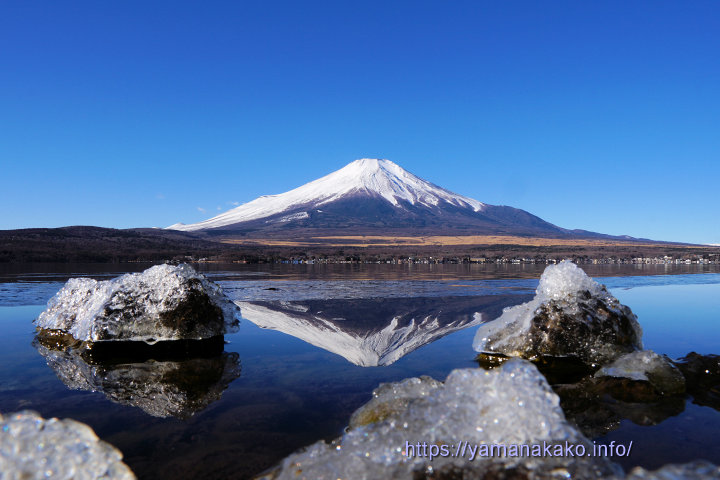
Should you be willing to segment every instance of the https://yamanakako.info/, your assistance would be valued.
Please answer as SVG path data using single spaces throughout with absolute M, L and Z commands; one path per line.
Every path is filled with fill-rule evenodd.
M 611 442 L 607 444 L 596 444 L 594 441 L 591 447 L 585 444 L 568 442 L 560 443 L 506 444 L 476 444 L 463 441 L 456 444 L 442 444 L 422 442 L 412 443 L 406 441 L 402 451 L 403 456 L 410 458 L 415 457 L 427 458 L 431 461 L 437 457 L 455 457 L 466 458 L 470 461 L 480 458 L 525 457 L 590 457 L 594 456 L 615 457 L 626 457 L 630 455 L 633 443 L 631 440 L 628 445 Z

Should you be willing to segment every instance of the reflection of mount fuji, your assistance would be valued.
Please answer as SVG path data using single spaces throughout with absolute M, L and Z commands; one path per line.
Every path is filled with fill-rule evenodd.
M 222 343 L 215 345 L 204 355 L 150 359 L 140 357 L 123 359 L 119 361 L 102 360 L 98 361 L 88 357 L 81 351 L 54 345 L 37 338 L 32 344 L 44 358 L 60 379 L 70 389 L 102 392 L 111 401 L 140 408 L 150 415 L 157 417 L 171 416 L 186 419 L 219 399 L 230 383 L 241 375 L 238 353 L 224 353 Z
M 280 331 L 336 354 L 359 366 L 387 366 L 420 347 L 459 330 L 477 325 L 488 319 L 499 315 L 504 307 L 523 301 L 524 297 L 517 295 L 494 295 L 483 297 L 460 297 L 315 300 L 292 302 L 235 302 L 241 307 L 242 317 L 261 327 Z

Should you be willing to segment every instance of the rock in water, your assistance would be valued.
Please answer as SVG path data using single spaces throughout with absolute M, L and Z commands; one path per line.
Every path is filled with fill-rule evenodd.
M 239 308 L 225 296 L 220 287 L 199 274 L 189 265 L 184 264 L 179 266 L 161 265 L 152 267 L 141 273 L 126 274 L 110 281 L 98 281 L 86 278 L 72 278 L 48 303 L 48 308 L 34 321 L 38 327 L 59 334 L 69 334 L 76 340 L 84 342 L 123 341 L 143 341 L 149 343 L 163 340 L 204 339 L 236 331 L 239 324 Z
M 109 444 L 98 439 L 93 430 L 85 424 L 69 419 L 60 420 L 56 418 L 46 420 L 33 412 L 25 411 L 4 416 L 0 414 L 0 477 L 9 480 L 25 480 L 50 478 L 60 480 L 131 480 L 136 478 L 130 469 L 122 461 L 122 453 Z
M 635 381 L 646 382 L 655 389 L 658 394 L 665 395 L 681 394 L 685 392 L 685 380 L 682 373 L 665 357 L 650 350 L 645 350 L 623 355 L 611 363 L 603 367 L 594 374 L 596 378 L 604 377 L 625 378 Z
M 288 457 L 275 469 L 260 478 L 275 479 L 363 479 L 492 478 L 537 479 L 576 478 L 589 479 L 602 478 L 619 473 L 618 467 L 601 457 L 535 456 L 517 450 L 522 445 L 532 444 L 557 446 L 580 445 L 588 454 L 593 445 L 566 420 L 559 406 L 559 400 L 535 366 L 523 360 L 515 359 L 494 370 L 464 369 L 452 371 L 443 384 L 428 378 L 407 380 L 394 384 L 386 384 L 375 390 L 373 400 L 353 415 L 355 426 L 330 445 L 322 441 Z M 499 449 L 493 454 L 489 447 L 497 448 L 502 444 L 507 448 L 504 456 Z M 463 443 L 476 451 L 473 457 Z
M 473 343 L 474 350 L 483 353 L 519 357 L 535 360 L 545 357 L 573 357 L 590 366 L 597 366 L 607 363 L 624 354 L 642 349 L 642 331 L 636 317 L 628 307 L 623 305 L 602 286 L 586 275 L 584 271 L 568 260 L 557 264 L 548 266 L 542 275 L 534 299 L 529 302 L 505 309 L 500 318 L 479 327 Z
M 720 355 L 701 355 L 695 352 L 692 352 L 687 355 L 675 363 L 685 377 L 688 392 L 693 396 L 693 402 L 699 405 L 708 406 L 720 411 Z

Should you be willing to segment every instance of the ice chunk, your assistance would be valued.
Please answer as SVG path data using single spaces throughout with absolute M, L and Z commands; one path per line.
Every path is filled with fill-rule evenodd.
M 373 399 L 353 413 L 349 425 L 352 428 L 380 421 L 393 414 L 398 414 L 403 412 L 411 401 L 428 395 L 443 384 L 427 376 L 423 376 L 419 378 L 411 378 L 395 383 L 384 383 L 373 391 Z
M 595 378 L 604 377 L 626 378 L 636 381 L 648 382 L 660 394 L 676 394 L 685 392 L 685 380 L 682 374 L 667 358 L 649 350 L 630 353 L 622 356 L 605 366 L 595 373 Z
M 548 266 L 542 275 L 534 299 L 529 302 L 505 309 L 499 318 L 479 327 L 472 345 L 477 352 L 525 358 L 536 360 L 543 357 L 574 357 L 589 365 L 600 365 L 611 361 L 619 356 L 642 348 L 642 331 L 636 317 L 628 307 L 623 305 L 601 285 L 589 278 L 584 271 L 569 261 L 564 261 L 559 264 Z
M 685 464 L 672 464 L 666 465 L 659 469 L 654 471 L 648 471 L 641 467 L 634 468 L 625 478 L 625 480 L 717 480 L 720 476 L 720 467 L 705 461 L 697 461 Z
M 573 443 L 592 448 L 587 439 L 566 421 L 558 400 L 543 377 L 531 363 L 515 359 L 494 370 L 462 369 L 451 372 L 443 385 L 429 380 L 412 379 L 382 387 L 375 392 L 375 398 L 364 409 L 372 408 L 384 414 L 364 425 L 349 429 L 342 437 L 330 445 L 320 442 L 288 457 L 264 478 L 281 479 L 331 479 L 342 478 L 365 479 L 410 479 L 433 475 L 441 478 L 486 478 L 510 468 L 533 478 L 598 478 L 618 473 L 618 469 L 605 459 L 596 457 L 479 456 L 471 461 L 468 454 L 455 456 L 450 455 L 433 458 L 406 455 L 411 452 L 407 445 L 423 444 L 447 447 L 453 453 L 462 441 L 472 445 L 516 445 L 538 443 L 558 444 Z M 395 408 L 398 401 L 407 403 L 404 408 Z M 382 408 L 383 401 L 391 408 Z
M 24 411 L 14 414 L 0 415 L 0 477 L 9 480 L 25 480 L 50 478 L 58 480 L 130 480 L 136 478 L 130 469 L 122 461 L 122 453 L 111 445 L 98 439 L 94 432 L 89 426 L 71 419 L 44 419 L 34 412 Z
M 225 296 L 220 287 L 199 274 L 189 265 L 184 264 L 179 266 L 161 265 L 152 267 L 141 273 L 126 274 L 110 281 L 98 281 L 86 278 L 72 278 L 48 303 L 48 308 L 34 321 L 38 327 L 56 332 L 67 333 L 77 340 L 88 342 L 111 341 L 142 341 L 153 343 L 160 340 L 203 339 L 236 331 L 239 324 L 239 308 Z
M 71 389 L 102 392 L 112 402 L 138 407 L 154 417 L 175 417 L 187 419 L 213 402 L 219 400 L 230 383 L 241 375 L 238 353 L 224 353 L 222 343 L 216 346 L 220 349 L 205 356 L 182 358 L 171 355 L 166 359 L 155 354 L 152 359 L 135 359 L 103 361 L 88 359 L 84 352 L 68 348 L 58 348 L 44 343 L 42 339 L 36 339 L 32 344 L 45 359 L 61 381 Z
M 538 298 L 542 301 L 557 300 L 561 300 L 585 291 L 589 292 L 591 296 L 609 298 L 610 296 L 604 287 L 592 279 L 580 268 L 575 264 L 569 260 L 565 260 L 556 265 L 551 265 L 547 267 L 541 276 L 539 284 L 536 291 Z

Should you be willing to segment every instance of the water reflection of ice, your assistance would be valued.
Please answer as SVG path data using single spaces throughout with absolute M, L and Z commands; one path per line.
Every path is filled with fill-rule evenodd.
M 240 376 L 239 354 L 220 351 L 207 356 L 186 358 L 152 359 L 145 358 L 114 360 L 110 359 L 94 360 L 77 350 L 44 344 L 40 339 L 35 339 L 33 345 L 64 384 L 71 389 L 101 392 L 113 402 L 138 407 L 150 415 L 157 417 L 169 417 L 188 418 L 221 398 L 223 392 L 231 382 Z

